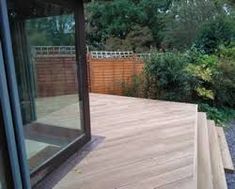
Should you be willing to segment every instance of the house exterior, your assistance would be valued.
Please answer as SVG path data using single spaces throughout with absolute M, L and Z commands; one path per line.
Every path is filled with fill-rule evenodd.
M 19 0 L 0 0 L 0 136 L 0 189 L 8 188 L 27 189 L 36 185 L 68 158 L 90 140 L 91 136 L 90 131 L 90 120 L 88 90 L 85 37 L 85 24 L 83 4 L 83 0 L 62 0 L 58 1 L 48 0 L 31 0 L 27 1 Z M 35 80 L 37 72 L 33 64 L 34 58 L 31 49 L 33 27 L 36 25 L 42 25 L 51 21 L 55 23 L 54 28 L 59 28 L 59 19 L 71 19 L 70 24 L 74 28 L 70 30 L 69 26 L 65 26 L 64 30 L 66 30 L 76 48 L 75 52 L 76 66 L 71 68 L 68 64 L 60 67 L 69 78 L 71 75 L 69 70 L 73 69 L 74 73 L 73 77 L 76 82 L 75 90 L 69 91 L 65 88 L 58 86 L 62 90 L 57 94 L 52 94 L 46 97 L 41 97 L 37 92 L 40 86 L 38 83 L 43 82 L 43 76 L 39 81 Z M 64 78 L 60 81 L 66 86 L 72 85 Z M 38 32 L 38 34 L 42 33 L 46 35 L 47 29 Z M 52 67 L 49 71 L 55 73 L 57 70 Z M 45 90 L 50 90 L 50 85 Z M 68 113 L 66 107 L 70 107 Z

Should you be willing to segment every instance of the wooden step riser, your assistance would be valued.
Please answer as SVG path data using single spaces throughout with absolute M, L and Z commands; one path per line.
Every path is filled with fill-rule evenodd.
M 198 155 L 197 162 L 198 166 L 197 175 L 198 182 L 197 183 L 197 188 L 200 189 L 213 189 L 213 183 L 212 174 L 211 161 L 210 152 L 209 135 L 208 131 L 206 114 L 204 113 L 199 112 L 198 115 L 197 131 L 198 135 L 197 146 Z
M 234 171 L 234 167 L 231 156 L 228 146 L 224 132 L 223 128 L 221 127 L 216 127 L 217 132 L 219 141 L 220 150 L 222 155 L 223 165 L 226 172 L 233 173 Z
M 211 163 L 213 180 L 213 188 L 216 189 L 227 189 L 227 185 L 226 181 L 224 168 L 223 164 L 222 155 L 220 149 L 218 136 L 214 121 L 208 121 L 209 140 L 210 148 Z

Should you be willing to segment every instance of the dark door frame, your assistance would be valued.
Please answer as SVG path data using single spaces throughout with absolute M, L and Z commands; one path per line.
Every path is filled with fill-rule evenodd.
M 16 148 L 18 159 L 15 159 L 19 166 L 19 173 L 21 173 L 21 180 L 18 179 L 18 183 L 22 180 L 22 185 L 24 189 L 28 189 L 37 184 L 41 181 L 38 177 L 39 175 L 44 177 L 50 173 L 64 162 L 69 157 L 80 149 L 86 143 L 91 139 L 90 122 L 89 97 L 88 88 L 87 67 L 86 56 L 85 33 L 85 24 L 84 11 L 83 0 L 76 1 L 70 0 L 71 4 L 74 8 L 75 18 L 75 24 L 76 32 L 75 30 L 76 48 L 78 86 L 80 94 L 79 99 L 81 102 L 81 112 L 82 124 L 84 128 L 84 134 L 82 135 L 69 145 L 64 150 L 59 152 L 49 159 L 36 169 L 30 174 L 26 154 L 24 139 L 23 125 L 21 115 L 20 104 L 19 100 L 15 69 L 12 48 L 12 44 L 10 32 L 8 13 L 7 4 L 6 0 L 0 0 L 0 32 L 2 40 L 3 50 L 3 54 L 5 62 L 6 78 L 7 85 L 2 89 L 5 91 L 9 91 L 9 98 L 5 100 L 9 105 L 9 110 L 13 117 L 9 117 L 9 122 L 12 121 L 13 135 L 15 132 L 15 136 L 10 137 L 15 137 L 16 143 L 12 145 Z M 6 123 L 7 128 L 10 123 Z M 19 185 L 16 188 L 19 189 Z M 69 4 L 69 1 L 66 2 Z M 4 111 L 5 114 L 5 108 Z
M 16 145 L 18 156 L 20 168 L 20 172 L 19 172 L 21 175 L 23 188 L 27 189 L 31 187 L 30 185 L 30 181 L 28 164 L 26 156 L 26 153 L 24 139 L 23 126 L 21 117 L 21 113 L 19 99 L 17 83 L 16 78 L 16 74 L 15 70 L 13 54 L 11 36 L 9 24 L 8 11 L 7 4 L 6 0 L 0 0 L 0 31 L 2 43 L 2 47 L 3 55 L 5 66 L 5 71 L 7 83 L 7 86 L 4 87 L 3 90 L 8 91 L 9 95 L 9 99 L 7 99 L 11 110 L 12 117 L 11 121 L 13 124 L 14 131 L 15 135 Z M 8 124 L 6 124 L 5 127 L 8 127 Z M 3 113 L 4 114 L 5 110 Z
M 0 122 L 0 132 L 4 131 L 5 132 L 0 135 L 4 135 L 0 137 L 4 136 L 3 141 L 5 143 L 7 152 L 6 157 L 8 157 L 8 160 L 10 167 L 8 167 L 8 173 L 13 178 L 9 178 L 10 182 L 11 182 L 10 185 L 20 189 L 23 188 L 21 176 L 20 172 L 20 168 L 17 150 L 16 145 L 15 137 L 12 119 L 12 115 L 10 105 L 9 95 L 7 89 L 6 91 L 7 86 L 7 82 L 5 70 L 4 61 L 2 51 L 1 40 L 0 42 L 0 109 L 1 113 Z
M 9 152 L 7 147 L 10 147 L 8 146 L 7 145 L 7 141 L 6 143 L 7 137 L 6 139 L 6 134 L 4 126 L 5 125 L 4 123 L 1 104 L 0 102 L 0 154 L 1 152 L 0 157 L 1 155 L 0 159 L 2 159 L 2 161 L 0 165 L 1 166 L 1 170 L 0 171 L 3 177 L 4 178 L 0 179 L 0 182 L 2 181 L 5 183 L 1 183 L 0 184 L 0 185 L 3 184 L 2 186 L 8 188 L 12 188 L 16 185 L 15 183 L 17 182 L 13 182 L 14 178 L 13 180 L 12 175 L 13 175 L 11 169 L 12 165 L 9 160 L 10 160 Z

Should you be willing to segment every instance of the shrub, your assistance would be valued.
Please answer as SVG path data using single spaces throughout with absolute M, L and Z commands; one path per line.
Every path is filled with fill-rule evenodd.
M 147 83 L 145 91 L 146 90 L 150 92 L 149 97 L 156 99 L 156 98 L 161 99 L 167 100 L 184 101 L 189 98 L 191 98 L 191 91 L 190 84 L 187 72 L 185 69 L 185 65 L 187 64 L 187 60 L 185 56 L 180 53 L 167 52 L 165 53 L 153 53 L 150 59 L 146 62 L 145 69 L 146 83 Z
M 201 54 L 199 52 L 198 56 L 193 58 L 189 57 L 189 63 L 190 64 L 186 65 L 186 69 L 189 75 L 192 77 L 191 80 L 194 81 L 194 85 L 192 87 L 195 93 L 195 100 L 214 100 L 214 96 L 213 85 L 214 81 L 213 80 L 214 75 L 218 72 L 216 70 L 216 66 L 218 63 L 218 59 L 217 57 L 213 55 L 209 55 Z M 191 59 L 192 62 L 190 62 Z
M 217 74 L 214 78 L 215 83 L 214 81 L 215 100 L 216 104 L 220 106 L 225 106 L 233 108 L 235 108 L 235 58 L 235 48 L 230 48 L 232 49 L 223 49 L 219 54 L 219 62 L 217 66 Z

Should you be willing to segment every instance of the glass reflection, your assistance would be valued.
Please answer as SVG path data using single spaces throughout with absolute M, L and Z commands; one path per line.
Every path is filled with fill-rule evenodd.
M 76 60 L 74 47 L 75 45 L 74 16 L 72 12 L 60 6 L 42 1 L 35 1 L 32 5 L 21 10 L 18 5 L 11 4 L 9 11 L 13 44 L 14 55 L 22 117 L 24 124 L 26 151 L 31 171 L 36 169 L 53 156 L 79 137 L 83 132 L 83 128 L 81 124 L 80 108 L 80 104 L 78 92 L 78 86 Z

